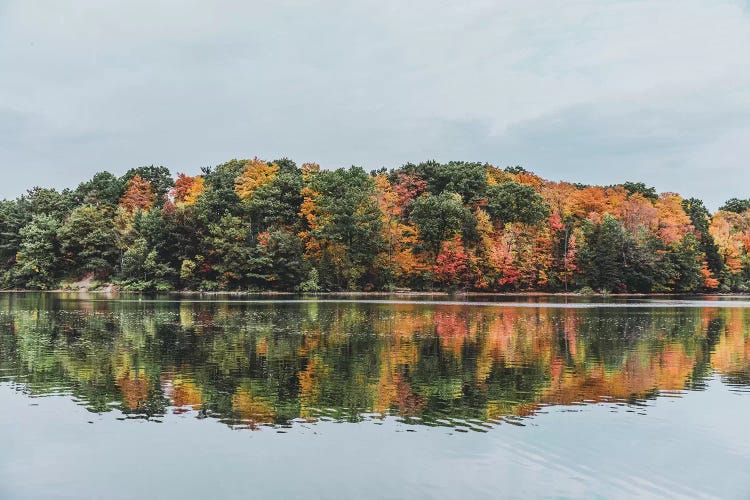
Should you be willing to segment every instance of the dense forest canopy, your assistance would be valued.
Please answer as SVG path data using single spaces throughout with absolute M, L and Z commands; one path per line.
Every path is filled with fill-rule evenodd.
M 698 198 L 684 199 L 674 193 L 659 193 L 639 181 L 603 187 L 548 181 L 520 167 L 498 168 L 484 163 L 431 161 L 368 173 L 360 167 L 325 171 L 312 162 L 299 166 L 287 158 L 269 162 L 256 158 L 232 161 L 203 170 L 201 175 L 173 177 L 168 168 L 151 166 L 132 169 L 120 178 L 104 171 L 70 191 L 36 187 L 17 199 L 0 201 L 0 284 L 3 288 L 56 289 L 84 279 L 116 284 L 127 290 L 268 290 L 306 292 L 349 290 L 397 290 L 553 291 L 666 292 L 750 291 L 750 200 L 731 199 L 712 215 Z

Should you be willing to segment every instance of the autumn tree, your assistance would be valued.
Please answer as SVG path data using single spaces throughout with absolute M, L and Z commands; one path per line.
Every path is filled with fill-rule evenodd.
M 242 171 L 235 181 L 235 190 L 238 196 L 244 201 L 251 201 L 256 190 L 262 186 L 267 184 L 274 180 L 279 170 L 277 163 L 271 163 L 261 160 L 256 157 L 245 164 Z
M 436 259 L 436 263 L 434 267 L 434 272 L 436 279 L 440 284 L 449 288 L 460 286 L 466 287 L 472 283 L 471 271 L 472 263 L 469 254 L 464 246 L 460 236 L 456 235 L 450 240 L 443 242 L 441 250 Z
M 188 206 L 195 204 L 205 190 L 205 179 L 201 176 L 188 176 L 181 173 L 176 180 L 174 186 L 171 190 L 170 193 L 175 202 L 176 203 Z
M 326 170 L 311 162 L 299 166 L 287 157 L 268 162 L 257 158 L 230 160 L 193 176 L 179 174 L 174 182 L 168 168 L 152 166 L 133 168 L 120 178 L 103 171 L 71 191 L 35 187 L 13 201 L 0 201 L 0 287 L 50 288 L 65 280 L 88 275 L 111 278 L 127 290 L 175 289 L 374 290 L 452 288 L 480 290 L 567 290 L 574 285 L 612 291 L 649 292 L 750 291 L 750 201 L 732 198 L 713 216 L 698 199 L 683 199 L 673 192 L 657 195 L 654 188 L 640 182 L 598 186 L 548 181 L 521 167 L 498 168 L 485 163 L 429 161 L 388 170 L 385 166 L 368 174 L 361 168 Z
M 153 207 L 156 196 L 152 190 L 150 183 L 138 175 L 136 175 L 127 181 L 126 189 L 119 202 L 119 207 L 124 210 L 127 214 L 132 216 L 137 211 L 148 211 Z
M 137 176 L 146 181 L 151 187 L 152 192 L 154 196 L 154 204 L 159 207 L 165 201 L 166 196 L 174 185 L 174 181 L 168 167 L 150 165 L 131 169 L 122 177 L 122 181 L 126 184 L 132 179 Z

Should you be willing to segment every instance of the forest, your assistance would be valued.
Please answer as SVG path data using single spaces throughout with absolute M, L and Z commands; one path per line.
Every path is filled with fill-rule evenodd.
M 0 287 L 4 289 L 66 289 L 85 279 L 96 285 L 112 284 L 130 291 L 268 291 L 310 293 L 333 291 L 416 291 L 666 293 L 750 292 L 750 200 L 731 199 L 712 215 L 700 200 L 668 192 L 660 194 L 642 182 L 597 186 L 546 180 L 520 167 L 498 168 L 485 163 L 431 161 L 369 172 L 360 167 L 325 169 L 314 163 L 297 164 L 286 158 L 270 162 L 255 157 L 203 168 L 200 175 L 173 175 L 165 166 L 136 167 L 120 177 L 102 171 L 73 189 L 60 190 L 36 187 L 16 199 L 0 201 Z

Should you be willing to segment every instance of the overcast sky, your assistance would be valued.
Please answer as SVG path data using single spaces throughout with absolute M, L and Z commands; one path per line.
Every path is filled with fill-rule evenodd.
M 73 187 L 102 169 L 119 175 L 134 166 L 160 164 L 176 172 L 197 173 L 201 166 L 214 165 L 235 157 L 291 158 L 298 162 L 315 161 L 328 168 L 358 164 L 369 169 L 428 159 L 485 161 L 500 166 L 519 164 L 547 178 L 599 184 L 641 179 L 659 189 L 703 198 L 712 209 L 729 197 L 750 197 L 750 0 L 466 0 L 447 2 L 431 0 L 222 2 L 218 1 L 0 1 L 0 197 L 15 197 L 31 186 Z

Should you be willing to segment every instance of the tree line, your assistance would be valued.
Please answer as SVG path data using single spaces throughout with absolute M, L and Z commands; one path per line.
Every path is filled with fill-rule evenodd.
M 520 291 L 688 292 L 750 291 L 750 200 L 731 199 L 712 215 L 698 198 L 683 199 L 676 193 L 658 193 L 643 183 L 628 182 L 607 187 L 548 181 L 520 167 L 498 168 L 485 163 L 432 161 L 369 172 L 359 167 L 326 170 L 311 162 L 299 166 L 287 158 L 271 161 L 254 158 L 203 168 L 200 175 L 174 177 L 166 167 L 149 166 L 132 169 L 121 177 L 102 171 L 73 189 L 33 188 L 17 199 L 0 201 L 0 286 L 6 289 L 56 289 L 86 278 L 136 291 L 201 290 L 289 291 L 293 292 L 427 290 Z

